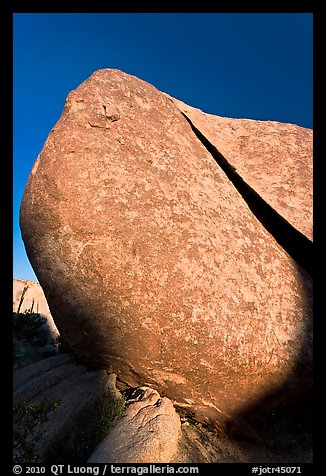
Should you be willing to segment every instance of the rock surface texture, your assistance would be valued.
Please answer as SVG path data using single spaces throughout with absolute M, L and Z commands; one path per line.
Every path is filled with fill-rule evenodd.
M 247 183 L 282 216 L 307 238 L 312 240 L 313 230 L 313 131 L 293 124 L 288 124 L 271 121 L 260 121 L 256 120 L 227 118 L 205 113 L 176 99 L 171 98 L 181 110 L 193 123 L 216 147 Z
M 175 101 L 146 82 L 117 70 L 98 70 L 68 96 L 62 116 L 51 132 L 32 170 L 21 205 L 21 229 L 27 253 L 47 298 L 50 309 L 65 345 L 80 361 L 96 368 L 106 368 L 129 386 L 149 385 L 195 415 L 197 419 L 226 419 L 235 417 L 257 407 L 270 396 L 287 399 L 311 386 L 311 279 L 266 229 L 196 135 Z M 279 151 L 282 140 L 287 151 L 296 143 L 296 154 L 305 164 L 299 170 L 310 170 L 311 164 L 306 154 L 310 146 L 311 132 L 298 128 L 267 122 L 265 132 L 271 130 Z M 310 236 L 310 204 L 303 205 L 302 180 L 299 187 L 294 182 L 290 195 L 300 194 L 291 202 L 298 216 L 295 225 Z M 279 206 L 280 199 L 274 197 L 271 174 L 278 172 L 267 154 L 259 165 L 260 171 L 265 164 L 269 180 L 265 188 L 262 172 L 258 181 L 256 168 L 250 179 L 253 186 L 259 185 L 272 205 Z M 264 130 L 264 123 L 251 121 L 250 134 Z M 241 148 L 244 165 L 247 160 L 246 143 L 256 142 L 251 135 Z M 268 149 L 257 139 L 255 158 Z M 232 133 L 232 125 L 223 124 L 225 137 Z M 252 161 L 242 169 L 249 176 L 253 166 Z M 302 146 L 292 138 L 299 129 Z M 287 126 L 294 133 L 290 136 L 282 134 Z M 275 176 L 276 187 L 281 187 L 281 180 Z M 285 198 L 290 193 L 288 185 L 284 190 Z M 280 212 L 289 213 L 284 206 Z
M 170 463 L 179 451 L 179 442 L 181 435 L 181 426 L 180 419 L 173 406 L 172 401 L 165 397 L 161 398 L 158 392 L 148 387 L 137 388 L 128 400 L 128 407 L 125 415 L 121 420 L 110 432 L 107 438 L 102 441 L 95 450 L 89 459 L 87 463 Z

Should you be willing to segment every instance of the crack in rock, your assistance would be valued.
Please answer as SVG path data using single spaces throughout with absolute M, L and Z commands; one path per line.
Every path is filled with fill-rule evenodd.
M 197 137 L 212 156 L 216 162 L 224 172 L 245 201 L 252 212 L 264 227 L 275 239 L 282 248 L 312 277 L 313 275 L 313 243 L 304 235 L 295 228 L 263 199 L 255 190 L 250 187 L 236 171 L 236 170 L 218 150 L 194 124 L 186 114 L 180 110 L 181 113 L 188 122 L 191 128 Z

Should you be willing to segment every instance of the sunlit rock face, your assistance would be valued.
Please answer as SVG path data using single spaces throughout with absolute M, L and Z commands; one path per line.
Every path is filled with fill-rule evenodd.
M 285 400 L 311 386 L 311 279 L 266 229 L 196 135 L 175 100 L 148 83 L 118 70 L 105 69 L 97 71 L 68 96 L 62 116 L 51 132 L 32 170 L 21 205 L 21 230 L 28 255 L 45 294 L 53 317 L 66 347 L 81 361 L 90 367 L 105 368 L 116 373 L 120 381 L 134 387 L 147 384 L 200 418 L 222 419 L 237 416 L 281 388 Z M 301 216 L 299 229 L 309 234 L 309 227 Z M 283 125 L 274 124 L 274 133 L 283 132 Z M 310 143 L 311 135 L 307 132 L 305 140 Z M 243 141 L 243 157 L 246 162 L 245 145 Z M 301 201 L 293 201 L 295 209 Z
M 298 231 L 311 240 L 313 235 L 313 130 L 293 124 L 245 119 L 235 119 L 208 114 L 196 108 L 191 107 L 179 100 L 171 98 L 181 110 L 217 148 L 230 164 L 253 189 Z

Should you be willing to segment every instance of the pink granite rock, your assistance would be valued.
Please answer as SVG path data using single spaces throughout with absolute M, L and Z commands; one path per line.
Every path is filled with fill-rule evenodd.
M 281 215 L 299 231 L 312 241 L 313 231 L 313 130 L 292 124 L 288 124 L 271 121 L 264 121 L 245 119 L 236 119 L 207 114 L 196 108 L 191 107 L 179 100 L 171 98 L 181 110 L 220 152 L 252 188 Z
M 117 70 L 106 69 L 97 71 L 68 96 L 62 116 L 51 132 L 32 170 L 21 205 L 21 229 L 28 255 L 45 294 L 53 317 L 67 348 L 81 361 L 92 367 L 105 368 L 117 374 L 119 380 L 131 386 L 149 385 L 201 418 L 223 419 L 235 416 L 283 386 L 284 399 L 311 386 L 311 280 L 265 228 L 198 138 L 174 101 L 146 82 Z M 284 147 L 291 146 L 293 135 L 283 135 Z M 308 132 L 300 138 L 311 141 Z

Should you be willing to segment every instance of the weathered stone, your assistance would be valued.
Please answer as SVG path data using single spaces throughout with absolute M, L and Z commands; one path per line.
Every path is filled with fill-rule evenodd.
M 47 298 L 49 306 L 64 343 L 77 358 L 91 366 L 107 369 L 131 386 L 149 385 L 199 417 L 222 419 L 244 412 L 281 388 L 284 399 L 311 385 L 311 281 L 267 231 L 197 137 L 173 100 L 146 82 L 117 70 L 99 70 L 68 96 L 62 116 L 50 134 L 32 170 L 21 205 L 21 229 L 27 253 Z
M 220 152 L 237 171 L 242 178 L 267 202 L 294 227 L 312 241 L 313 231 L 313 130 L 292 124 L 288 124 L 271 121 L 265 121 L 227 118 L 205 113 L 178 100 L 169 96 L 180 109 Z
M 36 378 L 40 378 L 44 375 L 49 376 L 48 372 L 60 367 L 73 363 L 72 362 L 71 355 L 63 353 L 55 356 L 49 357 L 33 364 L 20 369 L 16 369 L 13 374 L 13 386 L 14 392 L 13 396 L 16 401 L 20 400 L 19 395 L 24 394 L 23 399 L 25 402 L 27 398 L 23 391 L 26 389 L 33 389 L 34 384 Z M 32 390 L 32 397 L 43 389 L 42 387 L 35 391 Z M 46 378 L 44 383 L 46 388 L 47 385 Z
M 89 459 L 87 463 L 168 463 L 174 458 L 178 451 L 179 439 L 181 435 L 181 426 L 180 419 L 173 406 L 172 402 L 167 398 L 161 398 L 158 392 L 148 387 L 142 387 L 135 390 L 128 403 L 128 407 L 125 415 L 115 427 L 110 432 L 106 439 L 99 444 Z
M 68 446 L 76 441 L 81 443 L 80 426 L 76 425 L 77 418 L 90 410 L 97 398 L 104 399 L 107 393 L 109 376 L 105 370 L 89 371 L 85 366 L 75 363 L 69 354 L 59 354 L 27 367 L 14 371 L 13 404 L 23 403 L 28 406 L 38 404 L 43 401 L 48 402 L 57 402 L 59 407 L 47 414 L 47 421 L 39 423 L 37 427 L 32 430 L 36 433 L 29 435 L 32 439 L 28 442 L 33 444 L 38 455 L 43 462 L 57 461 L 63 456 L 58 448 L 58 443 L 66 445 L 69 454 Z M 86 435 L 90 431 L 90 427 L 83 430 Z M 14 448 L 14 460 L 16 456 L 17 448 Z M 40 438 L 35 438 L 37 433 Z

